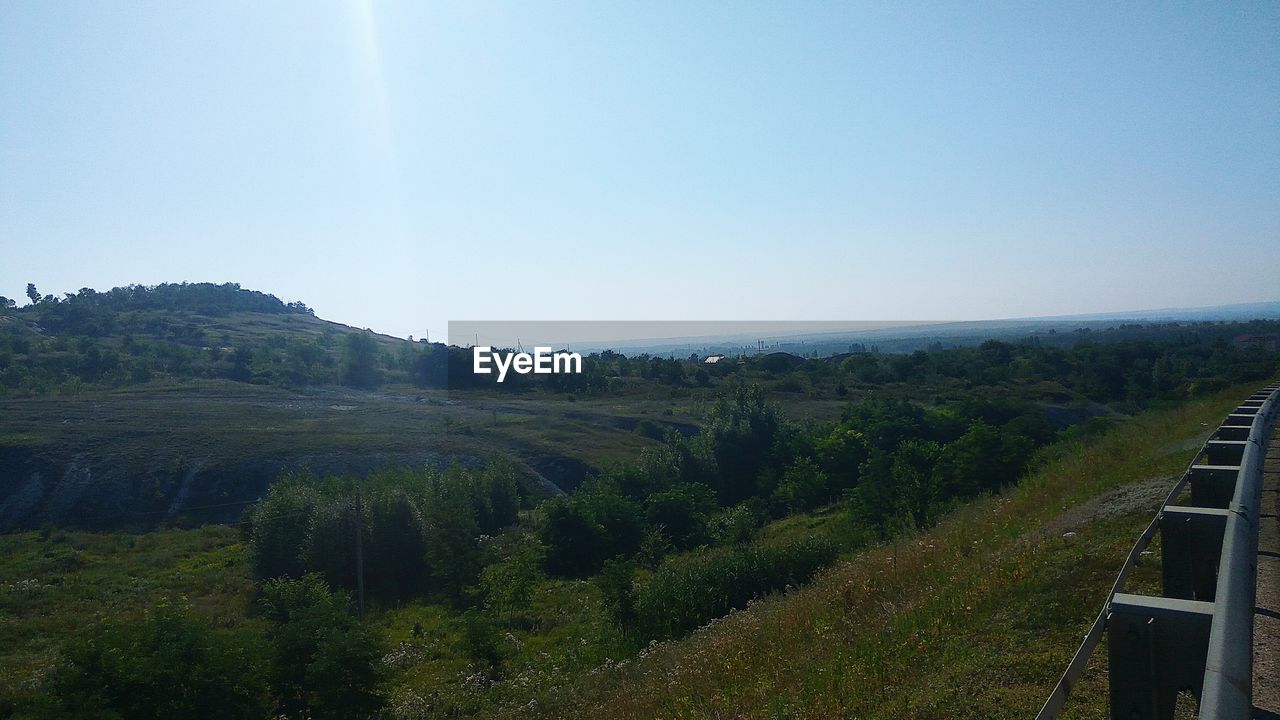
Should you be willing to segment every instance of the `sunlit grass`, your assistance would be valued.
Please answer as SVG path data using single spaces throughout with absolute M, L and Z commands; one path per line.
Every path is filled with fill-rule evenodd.
M 25 692 L 56 659 L 60 645 L 88 626 L 105 618 L 133 618 L 162 598 L 187 598 L 198 613 L 219 627 L 230 627 L 245 622 L 255 587 L 248 573 L 245 550 L 234 527 L 209 526 L 193 530 L 174 530 L 141 535 L 75 532 L 56 530 L 0 535 L 0 700 Z
M 771 597 L 705 628 L 686 640 L 655 647 L 622 668 L 612 668 L 544 698 L 542 706 L 549 716 L 636 718 L 780 717 L 829 718 L 1026 718 L 1039 708 L 1096 615 L 1129 547 L 1153 513 L 1146 507 L 1052 532 L 1035 532 L 1065 510 L 1134 481 L 1160 476 L 1172 484 L 1196 450 L 1168 450 L 1172 441 L 1204 436 L 1252 388 L 1235 388 L 1172 410 L 1148 413 L 1122 424 L 1094 442 L 1054 447 L 1040 469 L 1015 490 L 962 507 L 932 530 L 857 554 L 825 572 L 813 584 L 787 595 Z M 1071 697 L 1071 717 L 1097 717 L 1105 708 L 1105 679 L 1093 671 Z M 1101 653 L 1092 664 L 1106 663 Z

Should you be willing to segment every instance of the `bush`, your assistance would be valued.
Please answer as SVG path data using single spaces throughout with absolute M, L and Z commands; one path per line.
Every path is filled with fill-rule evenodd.
M 751 539 L 757 530 L 765 522 L 767 515 L 759 498 L 754 498 L 722 511 L 708 520 L 707 531 L 713 542 L 719 545 L 743 543 Z
M 381 659 L 383 652 L 380 635 L 351 615 L 349 596 L 341 592 L 331 592 L 319 575 L 309 574 L 298 580 L 278 579 L 264 583 L 262 603 L 264 614 L 273 626 L 271 633 L 271 685 L 278 702 L 277 713 L 287 717 L 305 717 L 314 720 L 329 718 L 364 718 L 373 716 L 384 704 L 380 689 L 383 679 Z
M 53 698 L 35 716 L 93 718 L 165 719 L 170 718 L 261 718 L 269 716 L 271 709 L 258 641 L 244 633 L 216 631 L 192 615 L 186 605 L 162 602 L 136 621 L 112 621 L 87 629 L 64 648 L 65 663 L 56 673 L 51 684 Z
M 540 538 L 547 548 L 547 572 L 561 576 L 579 578 L 599 572 L 606 560 L 635 553 L 639 549 L 644 533 L 644 524 L 638 504 L 620 494 L 615 487 L 596 481 L 584 485 L 573 497 L 559 498 L 545 502 L 539 529 Z
M 705 485 L 693 483 L 686 483 L 649 495 L 645 502 L 647 522 L 652 526 L 660 527 L 676 548 L 685 549 L 698 545 L 704 540 L 707 516 L 717 508 L 713 491 Z
M 819 569 L 834 560 L 837 554 L 835 545 L 823 538 L 807 538 L 795 542 L 722 548 L 668 561 L 634 589 L 634 634 L 642 642 L 677 638 L 734 609 L 744 608 L 749 600 L 807 582 Z
M 794 512 L 809 510 L 830 501 L 829 481 L 825 473 L 807 457 L 801 457 L 791 467 L 787 469 L 773 494 L 773 500 L 776 506 Z

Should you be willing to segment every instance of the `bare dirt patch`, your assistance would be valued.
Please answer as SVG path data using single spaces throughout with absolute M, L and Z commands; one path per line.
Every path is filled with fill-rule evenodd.
M 1033 543 L 1048 537 L 1059 536 L 1075 531 L 1092 523 L 1132 512 L 1149 510 L 1153 517 L 1177 481 L 1177 477 L 1159 476 L 1137 481 L 1094 498 L 1082 504 L 1069 508 L 1043 525 L 1027 533 L 1021 540 L 1025 543 Z

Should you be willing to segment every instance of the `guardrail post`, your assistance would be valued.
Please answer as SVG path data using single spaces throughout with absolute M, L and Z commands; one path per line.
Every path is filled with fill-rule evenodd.
M 1085 671 L 1091 654 L 1104 636 L 1109 639 L 1110 717 L 1117 720 L 1173 720 L 1179 693 L 1188 690 L 1196 696 L 1200 720 L 1249 720 L 1252 716 L 1252 687 L 1253 617 L 1264 454 L 1280 407 L 1280 383 L 1272 383 L 1249 397 L 1216 429 L 1182 478 L 1171 488 L 1158 513 L 1129 552 L 1103 608 L 1037 716 L 1037 720 L 1055 720 L 1064 707 L 1069 692 Z M 1163 598 L 1122 593 L 1127 579 L 1157 532 L 1161 535 Z M 1192 507 L 1172 504 L 1190 486 Z
M 1237 440 L 1211 439 L 1205 445 L 1206 464 L 1211 465 L 1226 466 L 1231 465 L 1236 466 L 1240 464 L 1247 443 L 1246 439 Z
M 1249 436 L 1239 466 L 1237 482 L 1230 505 L 1230 513 L 1224 532 L 1215 602 L 1218 611 L 1213 619 L 1207 656 L 1200 716 L 1203 720 L 1247 720 L 1252 714 L 1253 619 L 1256 585 L 1258 530 L 1265 453 L 1280 398 L 1280 385 L 1272 384 L 1249 400 L 1264 400 L 1258 407 L 1242 406 L 1229 416 L 1223 426 L 1248 426 Z
M 1191 600 L 1150 597 L 1117 593 L 1111 602 L 1107 625 L 1108 629 L 1111 719 L 1116 720 L 1173 720 L 1179 691 L 1190 690 L 1197 698 L 1201 695 L 1213 608 L 1213 603 Z
M 1165 506 L 1159 517 L 1163 596 L 1171 598 L 1210 601 L 1214 599 L 1222 542 L 1228 511 L 1223 509 L 1175 506 Z
M 1239 469 L 1239 465 L 1218 465 L 1198 464 L 1191 467 L 1189 477 L 1192 505 L 1197 507 L 1225 509 L 1229 507 L 1232 498 Z

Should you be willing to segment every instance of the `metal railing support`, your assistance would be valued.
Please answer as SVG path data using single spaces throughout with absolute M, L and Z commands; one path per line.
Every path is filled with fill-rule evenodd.
M 1263 472 L 1266 450 L 1279 400 L 1276 386 L 1269 386 L 1267 399 L 1250 415 L 1234 414 L 1230 417 L 1250 417 L 1251 429 L 1242 457 L 1223 538 L 1213 618 L 1207 655 L 1200 715 L 1201 720 L 1248 720 L 1252 716 L 1253 626 L 1256 586 L 1258 532 Z
M 1229 510 L 1214 508 L 1168 506 L 1160 513 L 1159 524 L 1161 543 L 1162 586 L 1164 597 L 1213 602 L 1215 595 L 1223 535 Z
M 1188 689 L 1199 695 L 1204 674 L 1205 651 L 1208 645 L 1214 604 L 1209 602 L 1134 595 L 1119 593 L 1111 601 L 1108 629 L 1111 717 L 1129 720 L 1173 720 L 1178 692 Z
M 1230 505 L 1240 467 L 1236 465 L 1219 465 L 1197 464 L 1191 466 L 1189 478 L 1191 487 L 1191 500 L 1193 505 L 1197 507 L 1227 509 Z
M 1103 636 L 1109 640 L 1110 717 L 1114 720 L 1172 720 L 1180 691 L 1191 691 L 1200 702 L 1200 720 L 1251 720 L 1252 704 L 1253 613 L 1256 588 L 1257 550 L 1263 464 L 1271 430 L 1280 412 L 1280 382 L 1256 392 L 1229 414 L 1169 493 L 1155 519 L 1146 528 L 1126 558 L 1102 610 L 1036 718 L 1050 720 L 1057 717 Z M 1157 532 L 1161 535 L 1162 598 L 1123 593 L 1126 581 Z M 1192 506 L 1172 504 L 1190 486 Z

